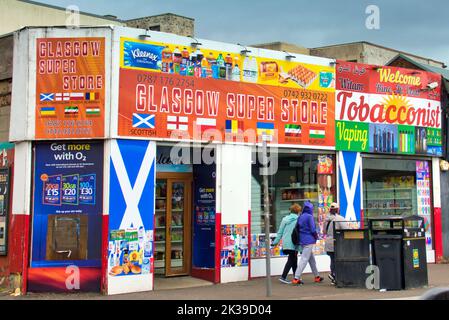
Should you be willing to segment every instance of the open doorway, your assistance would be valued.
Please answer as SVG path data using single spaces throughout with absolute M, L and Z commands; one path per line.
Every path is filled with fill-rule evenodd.
M 197 279 L 213 282 L 215 277 L 215 162 L 204 163 L 202 155 L 205 148 L 188 148 L 188 156 L 185 155 L 186 151 L 174 151 L 174 145 L 158 144 L 156 162 L 155 212 L 154 225 L 154 263 L 155 289 L 173 288 L 173 283 L 178 283 L 182 287 L 187 287 L 207 284 Z M 208 149 L 209 156 L 215 156 L 215 149 Z M 171 277 L 184 277 L 171 282 Z

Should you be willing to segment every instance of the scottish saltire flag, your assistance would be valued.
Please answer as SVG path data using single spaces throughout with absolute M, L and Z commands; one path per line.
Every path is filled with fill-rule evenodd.
M 274 135 L 274 123 L 258 122 L 257 125 L 257 134 L 260 135 Z
M 229 133 L 236 134 L 240 131 L 238 130 L 242 131 L 244 130 L 243 121 L 237 120 L 226 120 L 226 132 Z
M 53 93 L 41 93 L 40 96 L 40 100 L 41 102 L 50 101 L 54 101 L 55 97 L 55 94 Z
M 153 114 L 141 114 L 133 113 L 133 125 L 131 125 L 135 128 L 152 129 L 156 128 L 155 127 L 155 115 Z
M 296 124 L 286 124 L 285 127 L 285 136 L 292 137 L 300 137 L 301 135 L 301 126 Z

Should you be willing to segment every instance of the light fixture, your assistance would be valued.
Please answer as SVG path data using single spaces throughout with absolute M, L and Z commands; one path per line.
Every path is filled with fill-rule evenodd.
M 144 40 L 146 38 L 151 38 L 151 35 L 148 34 L 149 29 L 146 29 L 145 32 L 145 34 L 142 34 L 137 37 L 141 40 Z
M 202 45 L 202 43 L 200 43 L 197 39 L 192 36 L 188 36 L 194 40 L 195 41 L 191 43 L 191 47 L 196 47 Z
M 329 63 L 330 66 L 334 66 L 338 64 L 340 64 L 336 61 L 334 60 Z
M 247 47 L 239 43 L 236 45 L 238 45 L 244 48 L 244 49 L 240 51 L 241 53 L 241 55 L 248 55 L 246 54 L 251 53 L 251 50 L 248 50 Z
M 296 58 L 297 57 L 284 50 L 283 52 L 286 53 L 286 57 L 284 57 L 288 60 Z

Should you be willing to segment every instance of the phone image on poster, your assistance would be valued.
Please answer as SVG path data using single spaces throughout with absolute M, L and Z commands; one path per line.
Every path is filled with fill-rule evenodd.
M 96 197 L 95 198 L 96 192 L 96 174 L 89 174 L 85 175 L 80 175 L 79 180 L 79 204 L 90 205 L 95 205 Z
M 44 175 L 41 178 L 43 182 L 43 204 L 46 205 L 61 206 L 62 202 L 61 192 L 62 186 L 62 175 L 58 175 L 50 176 Z
M 67 205 L 78 205 L 79 182 L 79 174 L 74 174 L 76 175 L 67 175 L 62 177 L 62 204 Z

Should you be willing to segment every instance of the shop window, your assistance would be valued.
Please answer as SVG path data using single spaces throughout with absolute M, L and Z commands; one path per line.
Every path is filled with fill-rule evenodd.
M 315 254 L 324 254 L 324 240 L 322 236 L 325 216 L 327 215 L 329 206 L 334 200 L 336 195 L 335 184 L 334 156 L 309 153 L 278 152 L 278 171 L 273 175 L 268 177 L 269 183 L 270 213 L 270 238 L 274 238 L 283 218 L 289 214 L 289 208 L 294 202 L 302 206 L 306 200 L 314 204 L 314 215 L 317 228 L 320 234 L 320 238 L 315 249 Z M 260 174 L 261 165 L 256 154 L 253 158 L 251 193 L 251 220 L 252 256 L 254 258 L 265 256 L 265 224 L 263 190 L 263 178 Z M 282 242 L 270 252 L 272 256 L 282 256 Z
M 413 215 L 418 215 L 424 218 L 426 234 L 426 241 L 428 249 L 432 251 L 432 243 L 431 192 L 430 165 L 428 161 L 422 161 L 399 159 L 364 158 L 363 163 L 363 193 L 365 218 L 396 215 L 405 217 Z

